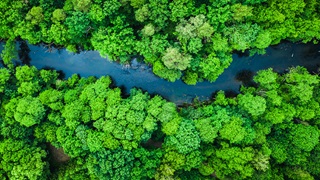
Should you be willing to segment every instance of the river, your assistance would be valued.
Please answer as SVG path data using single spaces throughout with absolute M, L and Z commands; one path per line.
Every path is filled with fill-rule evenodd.
M 307 67 L 310 72 L 317 73 L 320 66 L 320 44 L 315 45 L 310 43 L 306 44 L 297 44 L 288 42 L 284 42 L 278 45 L 269 47 L 265 55 L 257 55 L 250 57 L 237 54 L 233 54 L 233 61 L 230 66 L 214 83 L 206 82 L 201 82 L 194 86 L 185 84 L 180 80 L 172 83 L 155 76 L 152 72 L 152 68 L 142 63 L 138 63 L 135 59 L 130 66 L 126 66 L 113 62 L 101 57 L 97 51 L 85 51 L 78 54 L 69 53 L 64 49 L 47 48 L 44 46 L 26 45 L 30 50 L 28 54 L 31 60 L 30 64 L 35 66 L 40 69 L 49 67 L 58 70 L 62 70 L 67 78 L 76 73 L 83 77 L 94 76 L 99 77 L 107 75 L 111 76 L 116 86 L 121 87 L 126 95 L 132 87 L 136 87 L 153 94 L 158 94 L 166 99 L 179 105 L 191 102 L 196 96 L 201 100 L 206 100 L 210 99 L 213 93 L 219 90 L 223 90 L 235 94 L 239 92 L 239 88 L 241 84 L 250 82 L 250 78 L 259 70 L 271 67 L 277 72 L 283 72 L 290 67 L 301 65 Z M 0 50 L 2 50 L 3 46 L 0 46 Z M 238 79 L 244 79 L 243 81 Z

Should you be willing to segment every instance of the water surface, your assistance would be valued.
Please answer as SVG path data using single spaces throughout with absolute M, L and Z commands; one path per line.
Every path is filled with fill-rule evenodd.
M 136 87 L 153 94 L 158 94 L 170 101 L 180 104 L 191 102 L 193 98 L 197 97 L 201 100 L 206 100 L 210 99 L 213 93 L 219 90 L 230 91 L 235 93 L 239 93 L 239 87 L 243 83 L 235 78 L 241 75 L 245 75 L 252 76 L 259 70 L 271 67 L 278 72 L 283 72 L 290 67 L 301 65 L 307 67 L 309 71 L 317 73 L 320 63 L 320 45 L 308 44 L 297 44 L 285 42 L 276 46 L 268 47 L 266 55 L 256 55 L 252 57 L 234 54 L 233 61 L 230 66 L 214 83 L 206 82 L 201 82 L 194 86 L 187 85 L 180 80 L 172 83 L 162 79 L 154 75 L 151 68 L 141 63 L 133 61 L 130 66 L 121 65 L 115 62 L 111 62 L 104 58 L 100 57 L 99 53 L 95 51 L 87 51 L 76 54 L 70 53 L 63 49 L 59 50 L 54 48 L 49 49 L 44 46 L 27 45 L 30 49 L 29 53 L 30 63 L 40 69 L 49 67 L 58 70 L 62 70 L 65 74 L 66 78 L 76 73 L 83 77 L 94 76 L 99 77 L 107 75 L 111 76 L 116 85 L 122 88 L 126 94 L 131 88 Z

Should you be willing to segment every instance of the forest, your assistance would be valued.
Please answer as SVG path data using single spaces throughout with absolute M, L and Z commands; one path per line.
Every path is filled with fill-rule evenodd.
M 232 52 L 255 54 L 263 54 L 268 46 L 277 44 L 282 40 L 289 40 L 295 42 L 312 42 L 317 43 L 320 38 L 320 2 L 315 0 L 171 0 L 62 0 L 1 0 L 0 5 L 0 39 L 5 40 L 9 43 L 17 39 L 27 40 L 31 44 L 45 43 L 49 46 L 65 47 L 72 52 L 78 52 L 84 50 L 98 50 L 102 56 L 123 63 L 128 63 L 132 56 L 140 55 L 145 63 L 152 65 L 154 74 L 169 81 L 173 81 L 182 78 L 185 83 L 192 85 L 205 80 L 214 82 L 217 78 L 232 61 Z
M 207 81 L 214 82 L 231 63 L 233 53 L 241 53 L 249 55 L 264 54 L 267 47 L 278 44 L 283 40 L 302 43 L 312 42 L 316 44 L 320 38 L 320 1 L 314 0 L 131 0 L 0 0 L 0 41 L 6 42 L 1 55 L 3 65 L 0 69 L 0 179 L 30 180 L 81 180 L 86 179 L 101 180 L 146 180 L 150 179 L 165 180 L 245 179 L 262 180 L 311 180 L 320 179 L 320 109 L 320 76 L 301 66 L 291 67 L 284 73 L 278 73 L 271 68 L 258 71 L 249 84 L 240 86 L 240 94 L 231 95 L 223 91 L 214 92 L 212 100 L 202 102 L 195 99 L 193 103 L 179 106 L 158 95 L 151 95 L 141 89 L 132 88 L 129 95 L 125 95 L 120 87 L 116 87 L 111 77 L 107 75 L 99 78 L 92 76 L 85 78 L 75 74 L 66 79 L 59 71 L 48 68 L 38 69 L 33 66 L 13 64 L 12 60 L 17 58 L 16 42 L 21 40 L 33 44 L 44 44 L 48 47 L 64 48 L 73 53 L 92 50 L 98 51 L 102 57 L 125 64 L 135 57 L 151 66 L 154 74 L 171 82 L 181 79 L 187 84 L 194 85 L 198 82 Z
M 1 104 L 0 119 L 0 179 L 113 179 L 117 180 L 136 179 L 154 179 L 159 180 L 178 179 L 182 180 L 193 179 L 298 179 L 311 180 L 320 178 L 320 150 L 319 137 L 320 113 L 319 109 L 320 97 L 320 79 L 318 75 L 312 75 L 303 67 L 290 68 L 288 73 L 280 75 L 269 69 L 259 71 L 255 77 L 253 86 L 241 86 L 241 93 L 234 97 L 229 97 L 222 91 L 217 92 L 211 102 L 195 102 L 191 105 L 179 107 L 157 95 L 151 95 L 138 89 L 132 89 L 129 96 L 124 96 L 119 88 L 113 86 L 111 78 L 107 76 L 98 79 L 94 77 L 83 78 L 75 75 L 65 80 L 59 78 L 59 74 L 54 70 L 38 70 L 32 66 L 18 66 L 14 69 L 0 68 L 0 100 Z M 51 150 L 53 146 L 62 149 L 67 159 L 56 162 Z

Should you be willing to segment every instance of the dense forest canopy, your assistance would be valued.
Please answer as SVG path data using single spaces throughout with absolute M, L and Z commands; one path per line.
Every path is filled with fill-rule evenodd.
M 20 38 L 34 44 L 42 42 L 63 47 L 74 52 L 81 50 L 98 50 L 102 56 L 125 63 L 134 55 L 142 55 L 145 62 L 153 66 L 153 72 L 162 78 L 172 81 L 182 78 L 187 84 L 195 84 L 199 81 L 208 80 L 212 82 L 229 66 L 232 60 L 231 53 L 236 51 L 243 52 L 247 50 L 252 54 L 257 53 L 264 53 L 268 45 L 277 44 L 282 40 L 309 42 L 317 43 L 320 38 L 320 2 L 316 0 L 177 0 L 170 1 L 166 0 L 62 0 L 1 0 L 0 5 L 0 38 L 9 42 L 7 53 L 3 58 L 7 63 L 13 56 L 8 52 L 12 52 L 12 43 L 15 39 Z
M 2 0 L 0 3 L 0 40 L 7 41 L 1 57 L 6 67 L 0 69 L 0 179 L 124 179 L 155 179 L 159 180 L 178 179 L 280 179 L 320 179 L 320 129 L 320 77 L 316 74 L 311 74 L 303 67 L 290 68 L 286 74 L 279 74 L 270 69 L 258 71 L 250 86 L 242 86 L 238 95 L 229 98 L 224 91 L 216 92 L 212 100 L 207 102 L 197 102 L 183 107 L 179 107 L 157 95 L 152 96 L 139 89 L 132 89 L 128 96 L 124 96 L 121 89 L 113 86 L 111 78 L 107 76 L 85 78 L 75 75 L 67 79 L 62 79 L 59 73 L 54 70 L 44 69 L 39 70 L 32 66 L 15 66 L 11 60 L 18 57 L 14 41 L 22 39 L 32 44 L 45 43 L 49 46 L 66 47 L 69 51 L 96 50 L 104 57 L 127 64 L 133 55 L 141 55 L 146 63 L 152 65 L 154 74 L 173 82 L 181 77 L 188 84 L 195 84 L 206 79 L 212 82 L 232 63 L 232 52 L 264 53 L 267 47 L 285 40 L 317 43 L 320 38 L 320 2 L 315 0 L 106 0 Z
M 254 78 L 254 86 L 241 88 L 241 93 L 235 97 L 227 97 L 223 91 L 218 91 L 210 103 L 196 103 L 191 106 L 179 107 L 157 95 L 152 96 L 138 89 L 132 89 L 129 96 L 124 97 L 119 88 L 113 87 L 109 76 L 98 78 L 92 77 L 84 78 L 74 75 L 66 80 L 59 79 L 59 74 L 53 70 L 39 70 L 31 66 L 18 66 L 14 69 L 0 68 L 0 100 L 1 104 L 0 119 L 0 179 L 165 179 L 258 179 L 320 179 L 319 163 L 320 159 L 319 129 L 320 121 L 319 105 L 320 101 L 320 79 L 318 75 L 312 75 L 303 67 L 290 68 L 288 73 L 280 75 L 270 69 L 259 71 Z M 63 163 L 55 163 L 52 159 L 58 158 L 50 150 L 52 146 L 60 148 L 69 156 Z

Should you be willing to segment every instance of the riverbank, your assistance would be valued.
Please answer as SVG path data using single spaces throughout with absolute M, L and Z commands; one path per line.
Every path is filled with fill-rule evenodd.
M 94 76 L 99 77 L 107 75 L 111 76 L 115 86 L 119 87 L 123 90 L 124 94 L 128 94 L 130 89 L 134 87 L 139 88 L 151 94 L 158 94 L 166 99 L 179 105 L 192 102 L 193 99 L 197 97 L 201 101 L 210 100 L 212 93 L 221 90 L 234 94 L 239 93 L 239 87 L 243 84 L 248 83 L 256 71 L 272 67 L 276 72 L 283 73 L 290 67 L 300 65 L 305 67 L 312 73 L 317 73 L 320 63 L 320 44 L 315 45 L 310 43 L 306 44 L 297 44 L 288 42 L 284 42 L 276 46 L 268 47 L 266 55 L 255 55 L 251 57 L 241 54 L 234 54 L 232 63 L 216 81 L 212 83 L 206 81 L 198 83 L 194 86 L 187 85 L 180 80 L 173 83 L 160 78 L 154 75 L 150 67 L 144 64 L 135 61 L 131 62 L 130 66 L 126 66 L 113 62 L 101 57 L 97 51 L 85 51 L 78 54 L 70 53 L 64 49 L 59 49 L 51 48 L 49 52 L 45 46 L 41 46 L 27 45 L 31 52 L 28 52 L 29 64 L 35 66 L 39 69 L 44 68 L 50 68 L 62 71 L 67 78 L 76 73 L 83 77 Z M 1 45 L 0 50 L 3 50 Z

